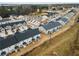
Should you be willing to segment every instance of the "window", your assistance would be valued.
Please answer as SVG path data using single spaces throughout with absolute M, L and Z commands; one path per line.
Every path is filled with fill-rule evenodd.
M 27 42 L 31 43 L 33 41 L 31 40 Z
M 23 45 L 26 45 L 28 43 L 24 42 L 23 41 Z
M 17 46 L 15 46 L 15 49 L 19 49 L 19 47 Z
M 38 39 L 41 37 L 37 36 L 37 40 Z
M 15 49 L 18 51 L 20 51 L 19 46 L 15 46 Z
M 33 37 L 32 40 L 35 40 Z
M 6 52 L 4 50 L 1 54 L 2 56 L 6 55 Z
M 22 43 L 19 48 L 23 48 L 23 47 Z

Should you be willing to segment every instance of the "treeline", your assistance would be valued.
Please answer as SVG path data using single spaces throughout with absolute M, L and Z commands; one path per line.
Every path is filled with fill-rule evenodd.
M 29 14 L 32 10 L 33 9 L 25 8 L 21 7 L 23 6 L 13 6 L 15 7 L 11 6 L 12 7 L 8 6 L 1 6 L 0 9 L 0 17 L 1 15 L 4 19 L 4 17 L 9 17 L 9 15 L 22 15 Z
M 44 8 L 48 9 L 48 6 L 44 5 L 31 5 L 29 6 L 25 5 L 21 5 L 19 6 L 0 6 L 0 16 L 5 17 L 9 17 L 9 15 L 23 15 L 28 14 L 32 12 L 35 12 L 39 7 L 40 10 Z

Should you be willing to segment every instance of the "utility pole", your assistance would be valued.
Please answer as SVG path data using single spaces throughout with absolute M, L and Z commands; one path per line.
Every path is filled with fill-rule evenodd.
M 48 31 L 49 39 L 51 39 L 51 32 Z

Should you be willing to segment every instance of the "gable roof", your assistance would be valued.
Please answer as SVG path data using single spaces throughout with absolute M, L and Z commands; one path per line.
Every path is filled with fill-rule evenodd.
M 22 24 L 26 21 L 23 20 L 21 21 L 12 22 L 10 23 L 0 24 L 1 27 L 12 26 L 15 24 L 18 25 L 18 24 Z
M 62 18 L 61 21 L 66 22 L 69 20 L 66 18 Z
M 15 24 L 16 24 L 16 25 L 21 23 L 22 24 L 26 21 L 23 20 L 21 21 L 13 22 L 9 23 L 11 27 L 12 26 Z
M 38 29 L 28 29 L 30 30 L 26 30 L 22 32 L 16 32 L 15 34 L 15 38 L 19 41 L 21 41 L 29 38 L 41 33 L 39 31 Z
M 0 22 L 4 22 L 12 20 L 10 19 L 4 19 L 0 20 Z
M 16 32 L 15 35 L 10 35 L 5 38 L 5 39 L 2 37 L 0 37 L 0 50 L 8 47 L 17 43 L 26 39 L 34 36 L 40 33 L 38 29 L 28 29 L 30 30 L 26 30 L 22 32 Z
M 8 47 L 17 43 L 18 41 L 13 37 L 15 36 L 9 36 L 5 39 L 0 40 L 0 50 Z
M 47 30 L 54 28 L 61 25 L 59 22 L 54 22 L 52 21 L 44 25 L 42 26 Z

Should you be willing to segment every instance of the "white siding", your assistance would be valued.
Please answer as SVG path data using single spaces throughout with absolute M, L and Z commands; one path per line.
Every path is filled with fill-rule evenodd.
M 23 42 L 27 42 L 25 43 L 30 44 L 32 42 L 32 36 L 31 38 L 25 39 L 25 40 L 18 43 L 7 48 L 0 50 L 0 55 L 2 51 L 6 51 L 7 54 L 13 51 L 15 51 L 15 46 L 17 46 L 21 47 L 23 44 Z M 36 35 L 33 37 L 35 39 L 37 39 L 38 35 L 40 38 L 40 34 Z
M 58 22 L 63 25 L 66 24 L 61 20 L 58 21 Z
M 43 32 L 46 34 L 48 34 L 48 31 L 45 31 L 47 32 Z
M 9 52 L 11 52 L 15 50 L 15 45 L 17 44 L 13 45 L 8 48 L 9 50 Z
M 60 26 L 62 25 L 58 26 L 54 28 L 47 30 L 47 33 L 45 34 L 48 34 L 48 32 L 53 32 L 53 30 L 57 31 L 59 27 L 62 27 Z
M 33 37 L 35 40 L 38 40 L 37 37 L 40 37 L 40 34 L 36 35 Z
M 0 49 L 0 54 L 1 56 L 1 52 L 2 52 Z
M 48 32 L 53 32 L 53 30 L 58 30 L 59 26 L 60 28 L 61 26 L 61 25 L 54 28 L 48 29 L 50 30 L 46 30 L 41 26 L 39 29 L 39 30 L 46 34 L 48 34 Z
M 9 52 L 15 51 L 15 47 L 16 45 L 17 44 L 13 45 L 4 49 L 3 48 L 0 52 L 0 55 L 2 51 L 6 51 L 6 54 L 11 53 Z
M 41 26 L 40 28 L 39 26 L 39 31 L 44 32 L 42 33 L 47 33 L 45 29 Z
M 7 56 L 8 52 L 9 54 L 9 49 L 7 48 L 3 49 L 2 48 L 1 52 L 3 51 L 5 51 Z M 1 54 L 0 52 L 0 56 Z
M 25 39 L 27 40 L 26 43 L 29 44 L 32 42 L 32 38 L 27 38 L 29 39 Z
M 19 41 L 21 42 L 17 43 L 20 48 L 22 46 L 24 41 Z
M 28 39 L 26 39 L 23 41 L 27 43 L 28 41 Z

